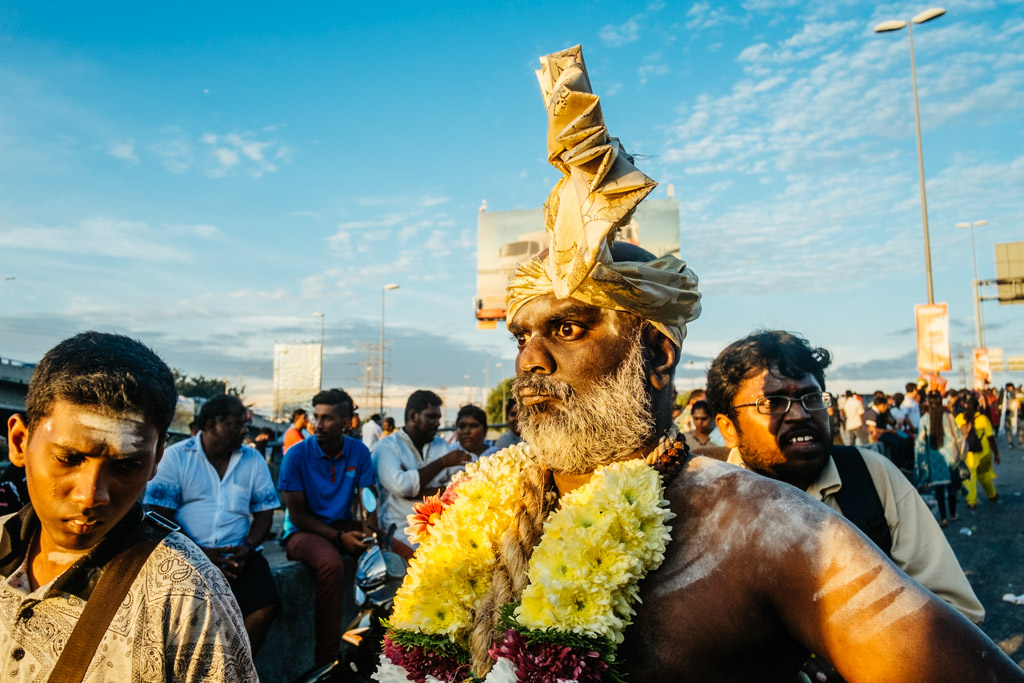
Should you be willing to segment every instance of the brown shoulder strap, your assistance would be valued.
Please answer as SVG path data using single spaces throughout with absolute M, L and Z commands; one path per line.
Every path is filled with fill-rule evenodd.
M 113 558 L 104 570 L 86 603 L 85 607 L 77 622 L 48 679 L 48 683 L 81 683 L 100 642 L 135 578 L 157 545 L 170 533 L 170 529 L 159 526 L 152 535 L 132 545 Z

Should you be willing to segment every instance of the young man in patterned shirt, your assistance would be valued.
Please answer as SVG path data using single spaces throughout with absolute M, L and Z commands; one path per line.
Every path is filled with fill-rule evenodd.
M 43 357 L 29 384 L 25 416 L 15 415 L 8 422 L 11 462 L 25 469 L 31 503 L 18 513 L 0 518 L 0 656 L 5 681 L 45 681 L 54 667 L 107 565 L 150 526 L 138 501 L 157 468 L 176 403 L 174 379 L 167 365 L 142 343 L 120 335 L 86 332 L 60 343 Z M 168 535 L 157 545 L 133 581 L 124 600 L 105 629 L 83 681 L 252 681 L 257 679 L 239 608 L 223 575 L 191 540 L 176 532 Z

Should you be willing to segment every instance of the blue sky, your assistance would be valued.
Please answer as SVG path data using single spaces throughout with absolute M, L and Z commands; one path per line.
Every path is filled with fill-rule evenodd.
M 377 340 L 382 284 L 402 286 L 388 295 L 391 382 L 402 387 L 478 385 L 510 373 L 515 350 L 506 331 L 476 331 L 473 310 L 477 210 L 484 199 L 491 211 L 538 206 L 557 177 L 545 161 L 545 114 L 534 73 L 538 56 L 581 43 L 610 131 L 641 157 L 640 167 L 679 197 L 683 256 L 702 279 L 704 313 L 691 327 L 683 355 L 700 371 L 722 346 L 759 326 L 796 330 L 836 354 L 829 388 L 896 389 L 915 374 L 913 305 L 926 300 L 907 31 L 877 36 L 870 28 L 882 20 L 913 16 L 926 4 L 752 0 L 740 3 L 682 2 L 442 3 L 198 4 L 0 2 L 0 275 L 17 279 L 0 282 L 0 356 L 33 362 L 62 337 L 93 327 L 140 336 L 182 371 L 244 382 L 251 399 L 268 405 L 274 342 L 319 340 L 318 310 L 327 312 L 325 384 L 358 385 L 360 345 Z M 973 344 L 970 235 L 955 222 L 989 220 L 977 233 L 979 274 L 994 278 L 993 243 L 1024 239 L 1024 5 L 1019 1 L 961 0 L 945 4 L 948 14 L 915 30 L 936 300 L 950 303 L 953 349 Z M 988 344 L 1024 356 L 1024 307 L 985 304 Z M 688 388 L 690 371 L 682 367 L 678 384 Z

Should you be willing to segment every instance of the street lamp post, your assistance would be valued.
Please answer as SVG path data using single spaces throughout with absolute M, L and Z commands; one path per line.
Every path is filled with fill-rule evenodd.
M 912 28 L 913 24 L 922 24 L 945 14 L 945 10 L 941 8 L 931 8 L 913 17 L 910 21 L 894 20 L 883 22 L 874 28 L 875 32 L 880 33 L 896 31 L 906 27 L 908 30 L 915 117 L 917 149 L 920 183 L 927 289 L 928 303 L 933 305 L 934 301 L 930 249 L 930 243 L 922 147 L 918 97 L 916 78 L 916 67 L 913 43 Z
M 980 305 L 979 280 L 978 276 L 975 235 L 975 229 L 988 224 L 988 220 L 980 220 L 972 223 L 968 222 L 957 223 L 955 228 L 963 228 L 970 229 L 971 233 L 974 278 L 973 285 L 975 313 L 976 333 L 976 339 L 978 348 L 985 348 L 984 327 Z
M 325 329 L 325 314 L 322 312 L 314 312 L 312 315 L 321 319 L 321 335 L 320 358 L 320 371 L 321 375 L 320 380 L 320 389 L 323 390 L 323 361 L 324 351 Z
M 504 419 L 504 414 L 506 399 L 506 386 L 505 379 L 503 376 L 499 381 L 502 388 L 502 393 L 501 406 L 502 416 Z M 496 362 L 495 367 L 500 369 L 503 368 L 503 364 L 500 362 Z
M 385 309 L 386 291 L 393 290 L 400 288 L 398 284 L 390 283 L 383 286 L 382 291 L 382 302 L 379 353 L 379 378 L 380 384 L 379 399 L 379 413 L 383 421 L 384 414 L 383 404 L 384 396 L 384 357 L 385 335 Z

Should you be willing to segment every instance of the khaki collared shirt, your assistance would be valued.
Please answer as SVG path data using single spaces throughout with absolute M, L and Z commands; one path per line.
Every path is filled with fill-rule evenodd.
M 85 676 L 85 682 L 239 681 L 248 683 L 257 680 L 241 613 L 224 577 L 195 544 L 180 533 L 171 533 L 157 546 L 133 582 L 126 597 L 109 624 Z M 25 573 L 27 549 L 40 527 L 30 506 L 17 513 L 0 518 L 0 681 L 45 683 L 70 636 L 108 559 L 120 549 L 118 536 L 125 538 L 124 520 L 89 553 L 48 584 L 31 593 Z M 141 510 L 135 507 L 129 514 L 141 516 Z
M 973 622 L 979 623 L 983 620 L 985 613 L 948 542 L 930 510 L 904 475 L 887 459 L 872 450 L 858 449 L 864 460 L 884 508 L 884 513 L 892 538 L 891 559 L 900 569 Z M 805 490 L 808 495 L 842 514 L 835 495 L 843 484 L 833 459 L 830 456 L 818 479 Z M 746 468 L 738 449 L 732 448 L 727 463 Z

